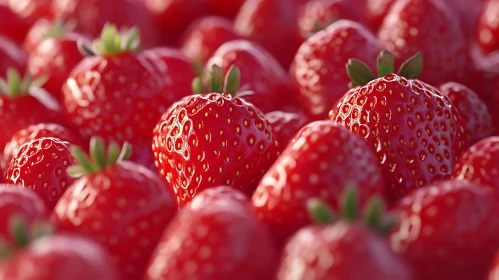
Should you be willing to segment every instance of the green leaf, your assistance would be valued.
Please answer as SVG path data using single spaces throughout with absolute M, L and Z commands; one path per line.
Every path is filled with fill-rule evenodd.
M 81 167 L 85 170 L 85 174 L 94 172 L 96 170 L 95 169 L 93 165 L 84 151 L 79 147 L 75 145 L 74 144 L 71 148 L 72 152 L 73 155 Z
M 333 212 L 322 200 L 314 198 L 307 200 L 307 209 L 311 220 L 316 224 L 321 225 L 332 224 L 335 220 L 335 216 Z
M 224 92 L 232 94 L 236 94 L 238 90 L 239 89 L 241 76 L 240 71 L 238 67 L 234 65 L 232 65 L 229 69 L 226 75 L 225 80 L 225 85 Z
M 363 62 L 359 60 L 355 59 L 349 59 L 346 65 L 346 71 L 348 76 L 354 83 L 359 85 L 362 86 L 368 84 L 368 83 L 376 78 L 372 70 Z
M 417 53 L 402 64 L 398 72 L 399 74 L 400 75 L 408 79 L 413 79 L 417 78 L 420 74 L 422 72 L 424 63 L 422 54 L 419 52 Z
M 208 74 L 208 80 L 209 88 L 210 92 L 215 93 L 222 93 L 224 89 L 223 86 L 224 78 L 222 69 L 217 65 L 213 65 L 209 73 Z
M 106 153 L 104 141 L 101 137 L 92 137 L 90 141 L 90 154 L 95 167 L 95 171 L 101 170 L 106 167 L 107 164 L 106 159 Z
M 205 93 L 207 92 L 202 80 L 201 79 L 200 77 L 197 77 L 193 79 L 192 84 L 192 90 L 194 94 L 200 94 Z
M 359 204 L 357 194 L 357 190 L 356 186 L 352 185 L 348 186 L 347 186 L 342 195 L 340 201 L 341 201 L 342 213 L 345 220 L 353 221 L 357 219 L 358 217 L 359 208 Z
M 394 73 L 395 63 L 394 57 L 390 52 L 385 50 L 379 53 L 377 60 L 378 73 L 378 77 L 382 77 L 388 74 Z

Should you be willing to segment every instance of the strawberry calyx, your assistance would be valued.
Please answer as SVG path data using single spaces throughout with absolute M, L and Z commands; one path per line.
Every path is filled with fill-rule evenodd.
M 223 75 L 223 71 L 218 65 L 214 64 L 208 73 L 208 88 L 207 90 L 201 78 L 197 77 L 193 80 L 192 85 L 192 89 L 195 94 L 207 93 L 207 91 L 214 93 L 226 93 L 230 94 L 235 95 L 239 89 L 241 76 L 240 75 L 240 71 L 238 67 L 234 65 L 230 67 L 225 76 Z
M 74 22 L 66 22 L 60 19 L 56 19 L 53 24 L 49 29 L 45 31 L 44 36 L 46 38 L 58 38 L 71 31 L 75 29 L 75 25 Z
M 383 200 L 380 196 L 375 196 L 370 199 L 364 208 L 361 214 L 357 192 L 357 188 L 354 186 L 348 186 L 340 197 L 340 212 L 338 216 L 323 200 L 316 198 L 312 198 L 307 201 L 307 207 L 310 218 L 315 224 L 322 225 L 332 224 L 339 220 L 343 220 L 351 222 L 357 222 L 361 221 L 364 225 L 377 232 L 384 235 L 388 233 L 396 221 L 394 216 L 385 214 L 385 205 Z
M 104 141 L 101 137 L 91 137 L 90 144 L 89 154 L 83 151 L 80 147 L 75 145 L 71 147 L 72 153 L 78 164 L 73 166 L 68 167 L 67 172 L 71 177 L 79 177 L 93 173 L 95 173 L 115 164 L 130 159 L 132 152 L 132 146 L 126 141 L 121 147 L 115 142 L 110 143 L 106 148 Z
M 140 32 L 138 28 L 134 27 L 119 31 L 115 24 L 106 23 L 102 30 L 100 38 L 95 40 L 91 46 L 81 41 L 78 41 L 78 47 L 81 53 L 87 56 L 93 56 L 98 54 L 102 55 L 111 56 L 126 52 L 137 52 L 140 48 Z
M 41 221 L 35 222 L 30 228 L 26 223 L 23 218 L 16 216 L 11 218 L 9 222 L 9 228 L 10 236 L 13 241 L 13 244 L 9 244 L 4 240 L 0 240 L 0 259 L 8 258 L 18 251 L 30 245 L 33 241 L 38 239 L 42 237 L 52 235 L 55 231 L 54 226 L 47 222 L 43 222 Z
M 349 59 L 346 65 L 346 72 L 349 78 L 351 79 L 350 88 L 367 85 L 371 81 L 377 78 L 383 77 L 387 75 L 395 72 L 395 63 L 394 56 L 387 50 L 380 52 L 377 58 L 377 77 L 370 67 L 366 63 L 354 58 Z M 418 77 L 423 68 L 423 58 L 420 51 L 413 56 L 406 60 L 400 67 L 396 73 L 408 79 L 414 79 Z
M 12 98 L 16 98 L 28 95 L 30 88 L 35 87 L 40 87 L 47 81 L 46 77 L 42 77 L 35 79 L 28 73 L 23 78 L 17 69 L 12 68 L 8 68 L 6 79 L 0 78 L 0 89 L 1 93 L 7 96 Z

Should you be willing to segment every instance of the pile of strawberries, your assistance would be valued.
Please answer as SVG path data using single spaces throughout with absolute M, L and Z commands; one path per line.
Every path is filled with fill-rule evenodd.
M 499 0 L 0 0 L 0 150 L 0 280 L 483 280 L 499 280 L 499 30 Z

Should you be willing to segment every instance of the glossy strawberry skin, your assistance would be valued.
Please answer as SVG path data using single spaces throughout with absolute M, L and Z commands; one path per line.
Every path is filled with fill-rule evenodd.
M 11 68 L 17 69 L 20 73 L 24 73 L 26 70 L 27 59 L 25 53 L 19 46 L 9 39 L 0 35 L 0 76 L 4 77 L 8 69 Z
M 231 21 L 221 17 L 208 16 L 200 19 L 191 24 L 189 28 L 185 31 L 181 48 L 183 53 L 190 59 L 203 65 L 205 65 L 208 60 L 223 43 L 242 38 L 234 32 Z
M 267 120 L 272 128 L 273 133 L 275 137 L 279 144 L 279 149 L 281 153 L 284 150 L 288 144 L 301 128 L 306 125 L 309 121 L 307 117 L 303 113 L 299 112 L 295 112 L 273 111 L 265 114 L 266 121 Z
M 480 140 L 492 135 L 495 133 L 495 129 L 493 125 L 492 118 L 487 108 L 486 104 L 482 102 L 477 94 L 466 86 L 454 82 L 450 82 L 439 86 L 438 88 L 442 93 L 443 95 L 448 96 L 452 103 L 459 111 L 465 127 L 466 147 L 469 147 Z
M 107 253 L 97 244 L 86 238 L 68 235 L 55 235 L 42 238 L 36 241 L 26 249 L 15 256 L 7 265 L 0 269 L 0 279 L 6 279 L 29 280 L 51 280 L 62 279 L 85 280 L 89 279 L 100 280 L 119 280 L 118 275 L 115 268 L 112 265 L 111 260 Z
M 454 80 L 458 81 L 467 75 L 467 70 L 469 61 L 467 44 L 459 24 L 459 19 L 445 3 L 440 0 L 405 0 L 394 3 L 378 32 L 378 38 L 382 46 L 395 55 L 396 69 L 403 62 L 418 52 L 422 53 L 425 62 L 424 68 L 418 79 L 435 86 L 442 83 Z
M 61 196 L 74 180 L 74 179 L 67 174 L 66 169 L 76 163 L 71 153 L 70 143 L 56 138 L 39 138 L 31 141 L 21 146 L 18 152 L 11 160 L 5 172 L 5 182 L 34 190 L 44 201 L 48 209 L 52 210 Z
M 131 159 L 147 166 L 153 166 L 152 152 L 150 148 L 151 134 L 156 122 L 169 106 L 191 92 L 191 83 L 195 76 L 189 61 L 178 50 L 158 48 L 145 51 L 139 54 L 129 53 L 123 53 L 113 56 L 99 56 L 87 57 L 80 62 L 73 71 L 63 87 L 63 105 L 65 111 L 82 137 L 87 140 L 94 136 L 100 136 L 107 142 L 115 141 L 121 144 L 128 141 L 136 151 Z
M 36 21 L 41 18 L 52 18 L 52 14 L 50 8 L 50 6 L 53 0 L 26 0 L 22 1 L 12 0 L 5 0 L 5 3 L 14 11 L 26 21 L 31 25 Z
M 306 206 L 308 199 L 319 197 L 329 204 L 335 210 L 340 209 L 338 198 L 343 189 L 350 184 L 358 186 L 361 203 L 365 203 L 368 198 L 376 194 L 384 195 L 385 183 L 380 166 L 374 154 L 363 140 L 345 128 L 329 120 L 313 122 L 302 128 L 261 180 L 252 198 L 252 204 L 258 216 L 271 230 L 277 243 L 282 243 L 291 235 L 302 227 L 311 223 Z
M 0 136 L 0 149 L 3 150 L 6 144 L 16 132 L 32 124 L 43 123 L 64 123 L 66 120 L 62 116 L 60 105 L 58 103 L 49 93 L 39 88 L 32 88 L 28 95 L 13 98 L 9 97 L 5 94 L 0 94 L 0 126 L 3 130 L 3 132 Z
M 496 254 L 496 256 L 494 259 L 494 260 L 490 266 L 490 268 L 487 277 L 484 279 L 489 280 L 497 280 L 499 275 L 499 254 Z
M 180 280 L 196 279 L 217 280 L 229 280 L 233 279 L 250 280 L 257 279 L 272 280 L 278 256 L 277 251 L 273 246 L 271 236 L 265 227 L 260 223 L 249 207 L 249 202 L 243 193 L 228 187 L 223 186 L 206 190 L 197 195 L 190 204 L 182 209 L 165 232 L 152 259 L 145 280 L 175 279 Z
M 238 40 L 225 43 L 216 51 L 206 64 L 205 73 L 215 64 L 222 68 L 224 74 L 229 70 L 232 65 L 236 66 L 240 69 L 241 75 L 241 80 L 239 90 L 239 96 L 257 107 L 265 113 L 277 110 L 281 110 L 288 106 L 294 106 L 296 102 L 290 80 L 288 74 L 279 64 L 267 51 L 256 44 L 246 40 Z
M 0 3 L 0 18 L 2 18 L 2 24 L 0 27 L 0 35 L 4 36 L 10 39 L 19 45 L 22 44 L 23 40 L 29 29 L 29 24 L 9 7 L 6 3 Z
M 0 184 L 0 235 L 2 238 L 9 246 L 15 242 L 11 233 L 12 219 L 16 218 L 16 219 L 20 218 L 27 226 L 29 228 L 36 222 L 41 221 L 47 218 L 48 212 L 43 201 L 36 193 L 29 189 L 7 184 Z
M 295 279 L 299 280 L 314 279 L 318 280 L 337 279 L 362 280 L 366 279 L 379 280 L 408 280 L 413 279 L 411 270 L 401 257 L 393 252 L 386 240 L 361 224 L 350 223 L 341 221 L 333 225 L 306 227 L 298 232 L 286 245 L 281 262 L 279 266 L 277 280 Z
M 393 0 L 366 0 L 366 13 L 367 19 L 370 25 L 374 30 L 378 30 L 391 7 L 397 1 Z
M 315 120 L 326 118 L 330 109 L 334 104 L 349 88 L 349 84 L 350 80 L 345 71 L 345 65 L 350 58 L 355 58 L 363 61 L 373 68 L 376 62 L 376 56 L 381 50 L 374 36 L 366 28 L 359 24 L 348 20 L 339 20 L 331 25 L 323 31 L 315 34 L 307 39 L 302 45 L 295 56 L 294 63 L 294 67 L 291 74 L 294 86 L 297 92 L 297 98 L 299 102 L 310 117 Z
M 81 137 L 69 129 L 65 127 L 58 124 L 50 123 L 38 123 L 23 128 L 16 132 L 5 146 L 3 153 L 4 158 L 7 163 L 16 155 L 22 145 L 32 140 L 46 137 L 57 138 L 63 141 L 69 142 L 72 145 L 76 145 L 82 147 L 87 147 L 83 143 Z
M 63 232 L 81 234 L 97 241 L 112 256 L 114 265 L 120 268 L 122 279 L 129 280 L 141 279 L 150 256 L 160 238 L 163 231 L 176 212 L 176 205 L 171 193 L 157 175 L 143 166 L 132 162 L 126 161 L 112 165 L 99 172 L 84 176 L 76 180 L 63 195 L 52 213 L 52 218 L 58 228 Z
M 479 16 L 477 30 L 475 34 L 477 43 L 479 47 L 484 54 L 489 54 L 495 51 L 499 51 L 499 24 L 497 24 L 497 20 L 499 12 L 499 1 L 495 0 L 487 0 L 484 5 Z
M 39 19 L 31 26 L 23 42 L 22 47 L 28 54 L 40 43 L 46 39 L 45 33 L 54 27 L 54 23 L 50 20 L 46 19 Z
M 39 78 L 48 75 L 49 77 L 47 81 L 43 86 L 46 90 L 54 95 L 57 99 L 61 100 L 62 88 L 63 84 L 65 83 L 72 70 L 84 57 L 79 50 L 77 46 L 78 40 L 89 43 L 86 37 L 76 33 L 69 33 L 59 37 L 46 39 L 41 42 L 30 52 L 27 63 L 28 65 L 28 70 L 35 78 Z
M 491 188 L 496 191 L 499 191 L 499 184 L 497 180 L 497 174 L 499 174 L 499 137 L 493 136 L 484 139 L 476 143 L 464 152 L 454 168 L 453 176 L 458 179 L 463 179 Z
M 280 62 L 283 67 L 287 69 L 290 65 L 297 50 L 303 40 L 300 35 L 298 27 L 298 18 L 300 10 L 305 0 L 293 0 L 289 1 L 271 0 L 247 0 L 243 5 L 236 18 L 234 24 L 236 32 L 262 46 L 266 49 Z
M 247 1 L 245 0 L 234 0 L 230 1 L 222 0 L 205 0 L 206 4 L 212 12 L 218 15 L 226 17 L 230 19 L 233 19 L 238 13 L 243 4 Z
M 156 166 L 163 177 L 173 188 L 179 206 L 183 206 L 187 203 L 199 192 L 205 189 L 220 185 L 231 186 L 251 195 L 259 180 L 278 156 L 278 145 L 264 116 L 257 108 L 241 99 L 227 94 L 212 93 L 186 97 L 176 103 L 162 116 L 153 132 L 153 148 Z
M 401 201 L 397 209 L 400 219 L 390 235 L 390 240 L 393 250 L 403 255 L 413 267 L 417 279 L 425 280 L 454 279 L 483 279 L 487 269 L 495 254 L 499 244 L 497 233 L 499 229 L 499 223 L 496 218 L 498 214 L 498 208 L 494 197 L 490 192 L 479 185 L 463 180 L 450 180 L 426 186 L 412 193 Z
M 454 164 L 464 149 L 465 139 L 465 133 L 460 114 L 448 97 L 442 95 L 437 89 L 418 80 L 406 79 L 396 74 L 390 74 L 370 82 L 365 86 L 352 89 L 337 103 L 330 113 L 330 118 L 343 125 L 366 140 L 368 144 L 376 153 L 379 161 L 382 165 L 384 176 L 388 184 L 387 195 L 392 201 L 400 198 L 415 189 L 437 180 L 445 178 L 451 174 Z

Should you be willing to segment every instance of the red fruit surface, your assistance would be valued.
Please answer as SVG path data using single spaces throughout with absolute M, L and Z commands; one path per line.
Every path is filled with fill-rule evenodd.
M 457 108 L 451 105 L 451 101 L 447 96 L 443 96 L 437 89 L 418 80 L 407 79 L 396 74 L 389 74 L 381 78 L 376 79 L 364 86 L 352 89 L 340 100 L 330 113 L 330 118 L 345 126 L 366 140 L 369 146 L 376 152 L 378 159 L 382 166 L 384 176 L 388 184 L 387 195 L 392 201 L 404 196 L 412 190 L 449 176 L 456 161 L 463 151 L 465 142 L 465 133 L 461 117 Z
M 2 19 L 2 23 L 0 26 L 0 35 L 8 38 L 13 41 L 18 45 L 22 44 L 23 41 L 29 29 L 29 23 L 22 18 L 9 7 L 6 3 L 0 2 L 0 18 Z
M 23 49 L 29 54 L 39 43 L 46 39 L 46 35 L 49 30 L 54 27 L 54 23 L 50 20 L 44 19 L 40 19 L 33 24 L 27 34 L 22 45 Z
M 489 280 L 495 280 L 499 279 L 499 254 L 496 254 L 496 256 L 490 267 L 490 269 L 486 278 L 484 279 Z
M 79 50 L 77 46 L 77 41 L 88 42 L 87 38 L 77 33 L 69 33 L 56 37 L 48 38 L 39 43 L 30 53 L 28 59 L 28 71 L 37 79 L 48 75 L 48 81 L 42 86 L 56 97 L 56 98 L 61 99 L 62 91 L 62 86 L 66 81 L 72 70 L 84 57 Z
M 499 0 L 486 0 L 478 20 L 478 24 L 476 33 L 476 40 L 482 52 L 486 54 L 489 54 L 496 51 L 499 51 Z
M 412 280 L 412 271 L 402 258 L 391 251 L 389 244 L 381 236 L 362 225 L 341 221 L 333 225 L 323 226 L 313 226 L 302 229 L 289 241 L 284 249 L 283 257 L 279 266 L 277 280 L 284 280 L 293 279 L 300 280 L 313 279 L 317 280 L 338 279 L 361 280 Z
M 16 44 L 12 41 L 0 35 L 0 76 L 3 77 L 6 73 L 9 68 L 13 68 L 18 70 L 19 72 L 24 73 L 26 70 L 26 55 L 22 49 Z
M 499 213 L 494 196 L 487 190 L 471 182 L 450 180 L 426 186 L 412 193 L 402 200 L 396 211 L 400 211 L 400 220 L 391 233 L 390 240 L 392 249 L 401 254 L 411 264 L 416 275 L 415 279 L 428 280 L 455 279 L 482 279 L 499 246 L 499 239 L 496 234 L 499 229 L 499 222 L 496 218 Z
M 47 138 L 35 139 L 22 145 L 19 149 L 18 153 L 12 158 L 5 172 L 5 183 L 17 185 L 21 187 L 29 188 L 36 192 L 43 200 L 48 209 L 52 210 L 61 196 L 75 179 L 67 174 L 66 169 L 76 163 L 70 151 L 71 145 L 69 142 L 63 141 L 57 138 Z
M 366 0 L 366 15 L 370 26 L 376 30 L 378 30 L 387 14 L 392 6 L 396 1 L 394 0 Z
M 28 229 L 35 223 L 41 221 L 47 218 L 48 212 L 43 201 L 36 193 L 29 189 L 7 184 L 0 184 L 0 235 L 3 241 L 8 243 L 6 245 L 13 245 L 15 241 L 12 235 L 12 223 L 13 219 L 21 219 Z
M 161 236 L 164 229 L 176 212 L 176 205 L 171 193 L 157 175 L 141 165 L 127 161 L 123 161 L 108 167 L 98 172 L 83 176 L 75 181 L 64 194 L 55 208 L 52 217 L 56 225 L 61 231 L 84 235 L 97 241 L 111 255 L 114 265 L 120 269 L 121 279 L 128 280 L 141 279 L 150 256 Z
M 256 44 L 252 42 L 244 40 L 237 40 L 228 42 L 222 45 L 206 63 L 205 72 L 208 72 L 211 67 L 215 64 L 222 68 L 224 74 L 229 70 L 232 65 L 237 66 L 241 73 L 241 78 L 238 96 L 253 104 L 265 113 L 272 111 L 281 110 L 288 106 L 296 104 L 290 79 L 287 73 L 271 55 L 265 50 Z
M 297 94 L 297 99 L 309 116 L 314 119 L 322 119 L 326 118 L 329 111 L 336 101 L 342 97 L 349 88 L 350 79 L 347 75 L 345 69 L 345 65 L 350 58 L 355 58 L 363 61 L 373 68 L 376 64 L 376 59 L 377 55 L 381 50 L 374 36 L 366 28 L 359 24 L 348 20 L 339 20 L 331 25 L 322 32 L 317 33 L 307 39 L 302 45 L 295 56 L 294 65 L 291 75 Z
M 21 17 L 30 25 L 39 19 L 44 18 L 52 18 L 52 14 L 50 8 L 50 6 L 53 0 L 3 0 L 7 5 Z
M 162 280 L 171 279 L 182 280 L 195 279 L 218 280 L 230 280 L 234 279 L 249 280 L 259 279 L 264 280 L 272 280 L 278 256 L 277 251 L 273 246 L 271 236 L 265 227 L 260 223 L 249 207 L 249 203 L 243 194 L 229 187 L 218 187 L 204 191 L 195 197 L 189 205 L 182 209 L 165 232 L 152 259 L 145 280 Z
M 206 4 L 212 12 L 218 15 L 220 15 L 231 19 L 235 17 L 246 0 L 233 0 L 229 1 L 223 0 L 205 0 Z
M 8 164 L 11 160 L 17 153 L 22 145 L 32 140 L 46 137 L 57 138 L 63 141 L 69 142 L 72 145 L 76 145 L 81 147 L 85 147 L 82 140 L 80 136 L 76 134 L 72 131 L 65 127 L 58 124 L 50 123 L 40 123 L 36 124 L 33 124 L 23 128 L 16 132 L 5 146 L 3 153 L 4 159 Z
M 116 269 L 112 265 L 111 259 L 103 249 L 95 243 L 85 238 L 81 237 L 66 235 L 55 235 L 42 238 L 36 241 L 30 246 L 23 251 L 16 255 L 9 261 L 8 265 L 3 266 L 0 270 L 0 278 L 5 279 L 28 280 L 57 280 L 61 279 L 84 280 L 119 280 Z
M 200 64 L 201 68 L 221 45 L 229 41 L 230 41 L 242 38 L 234 32 L 231 20 L 220 17 L 209 16 L 200 19 L 196 21 L 185 31 L 183 41 L 181 48 L 182 52 L 192 61 Z
M 231 186 L 251 195 L 259 180 L 278 156 L 278 144 L 273 135 L 271 129 L 262 112 L 252 105 L 239 98 L 228 94 L 212 93 L 186 97 L 176 103 L 162 116 L 153 132 L 154 137 L 152 143 L 156 166 L 163 177 L 173 188 L 179 206 L 183 206 L 191 200 L 196 194 L 205 189 L 221 185 Z
M 393 54 L 396 62 L 401 63 L 405 61 L 416 53 L 421 52 L 424 58 L 425 65 L 419 79 L 432 85 L 436 85 L 453 80 L 458 81 L 466 75 L 469 61 L 467 50 L 467 43 L 459 25 L 459 18 L 442 0 L 402 0 L 395 3 L 387 15 L 379 30 L 378 38 L 383 47 Z
M 265 48 L 287 69 L 290 65 L 296 52 L 303 40 L 300 34 L 298 26 L 298 19 L 301 7 L 307 1 L 301 0 L 282 1 L 280 0 L 246 0 L 235 20 L 234 27 L 237 33 L 257 43 Z
M 298 132 L 301 128 L 309 122 L 308 118 L 304 114 L 300 112 L 295 112 L 273 111 L 264 115 L 269 124 L 272 128 L 273 133 L 276 139 L 279 144 L 280 151 L 283 151 L 291 140 Z
M 312 122 L 302 128 L 261 180 L 252 198 L 252 204 L 258 216 L 271 230 L 277 242 L 282 243 L 287 238 L 302 227 L 311 223 L 307 210 L 307 199 L 318 197 L 325 201 L 335 210 L 339 209 L 339 196 L 349 184 L 358 185 L 360 200 L 363 205 L 370 196 L 377 194 L 383 194 L 385 190 L 385 183 L 380 166 L 375 155 L 363 140 L 342 126 L 330 120 Z

